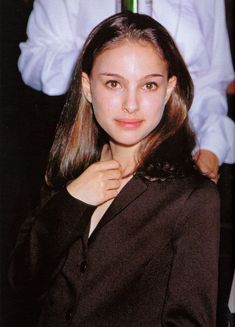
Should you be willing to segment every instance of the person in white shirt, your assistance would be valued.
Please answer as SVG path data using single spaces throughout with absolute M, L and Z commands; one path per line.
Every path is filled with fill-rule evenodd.
M 152 11 L 152 17 L 166 27 L 175 40 L 185 60 L 194 82 L 195 90 L 195 95 L 190 115 L 191 122 L 197 134 L 198 143 L 193 153 L 198 160 L 198 164 L 202 171 L 208 175 L 213 181 L 217 182 L 219 176 L 218 171 L 220 164 L 225 163 L 231 164 L 235 162 L 235 124 L 227 115 L 226 87 L 234 78 L 234 74 L 225 19 L 224 0 L 208 0 L 204 1 L 190 0 L 153 0 Z M 26 84 L 49 95 L 60 95 L 66 93 L 69 87 L 75 63 L 85 39 L 93 27 L 105 18 L 117 12 L 117 5 L 115 0 L 72 0 L 68 1 L 62 0 L 35 0 L 34 7 L 29 19 L 27 30 L 28 40 L 20 44 L 21 52 L 18 64 L 23 79 Z

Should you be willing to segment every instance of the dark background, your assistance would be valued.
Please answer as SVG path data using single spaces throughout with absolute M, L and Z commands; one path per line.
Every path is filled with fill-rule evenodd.
M 26 39 L 26 26 L 29 14 L 32 9 L 33 0 L 0 0 L 0 31 L 1 35 L 0 48 L 0 139 L 0 260 L 1 274 L 0 297 L 0 327 L 33 326 L 34 313 L 29 305 L 22 302 L 12 293 L 7 280 L 7 268 L 10 254 L 14 245 L 18 230 L 25 217 L 39 202 L 39 193 L 42 182 L 49 149 L 52 144 L 55 128 L 66 96 L 54 97 L 49 97 L 24 85 L 17 68 L 17 60 L 20 53 L 18 43 Z M 234 239 L 234 219 L 235 215 L 232 206 L 234 199 L 234 165 L 223 165 L 221 169 L 221 178 L 219 182 L 219 188 L 222 200 L 220 267 L 219 294 L 218 299 L 218 327 L 226 326 L 225 322 L 228 318 L 227 303 L 234 266 L 234 255 L 232 243 Z M 235 59 L 234 34 L 234 19 L 235 5 L 234 0 L 226 0 L 227 21 L 233 57 Z M 234 94 L 228 94 L 229 114 L 233 119 L 235 115 Z

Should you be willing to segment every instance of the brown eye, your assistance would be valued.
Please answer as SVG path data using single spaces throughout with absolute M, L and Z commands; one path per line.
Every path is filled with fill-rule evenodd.
M 145 84 L 145 89 L 148 90 L 155 90 L 157 88 L 157 84 L 154 82 L 149 82 Z
M 118 87 L 119 85 L 118 81 L 112 80 L 108 81 L 107 80 L 106 84 L 108 87 L 113 88 L 113 89 Z

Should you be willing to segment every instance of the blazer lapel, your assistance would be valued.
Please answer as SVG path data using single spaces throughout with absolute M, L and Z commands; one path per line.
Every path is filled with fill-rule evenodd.
M 147 187 L 146 183 L 141 179 L 137 176 L 134 176 L 123 188 L 107 210 L 102 218 L 91 235 L 88 241 L 89 244 L 94 240 L 98 231 L 106 224 L 111 220 L 115 218 L 115 216 L 123 210 L 132 202 L 137 198 L 144 192 L 146 191 Z

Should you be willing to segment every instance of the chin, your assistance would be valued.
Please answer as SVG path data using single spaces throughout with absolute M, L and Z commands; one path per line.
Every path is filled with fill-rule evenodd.
M 137 139 L 133 140 L 129 139 L 131 138 L 127 139 L 123 139 L 111 138 L 112 142 L 118 145 L 124 146 L 126 147 L 130 147 L 134 146 L 138 144 L 142 141 L 141 139 L 139 140 L 140 139 L 136 140 Z

